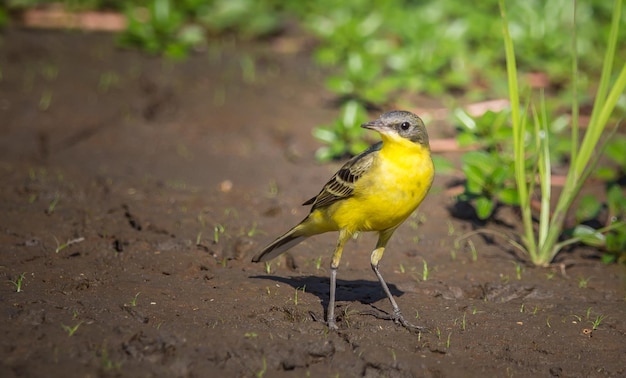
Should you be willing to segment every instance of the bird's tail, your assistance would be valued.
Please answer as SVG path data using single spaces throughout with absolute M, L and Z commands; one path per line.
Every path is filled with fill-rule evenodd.
M 278 238 L 267 246 L 252 259 L 252 262 L 261 262 L 270 260 L 278 256 L 294 246 L 298 244 L 309 236 L 302 234 L 299 226 L 297 226 Z

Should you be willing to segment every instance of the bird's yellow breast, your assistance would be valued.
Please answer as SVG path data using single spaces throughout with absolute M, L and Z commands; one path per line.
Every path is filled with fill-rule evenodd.
M 334 204 L 329 209 L 330 216 L 339 229 L 346 228 L 353 231 L 379 231 L 395 227 L 404 221 L 421 203 L 431 186 L 434 175 L 434 169 L 428 147 L 423 146 L 404 139 L 384 139 L 383 146 L 375 158 L 369 171 L 357 181 L 352 197 Z

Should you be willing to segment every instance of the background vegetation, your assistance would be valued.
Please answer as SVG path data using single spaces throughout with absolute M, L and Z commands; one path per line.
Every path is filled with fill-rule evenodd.
M 500 206 L 520 206 L 520 184 L 539 172 L 537 164 L 525 164 L 522 180 L 513 142 L 515 118 L 510 109 L 471 116 L 456 104 L 506 97 L 510 96 L 511 76 L 507 79 L 507 60 L 504 52 L 502 19 L 498 0 L 486 0 L 476 4 L 452 0 L 352 0 L 342 1 L 320 0 L 313 2 L 266 0 L 63 0 L 63 5 L 70 10 L 102 9 L 124 12 L 129 24 L 117 39 L 120 46 L 181 59 L 224 36 L 247 40 L 271 38 L 295 27 L 315 41 L 312 56 L 316 63 L 327 68 L 326 88 L 336 96 L 338 115 L 333 123 L 316 127 L 312 134 L 323 144 L 316 156 L 322 161 L 353 155 L 364 149 L 366 142 L 359 124 L 367 118 L 367 110 L 394 107 L 411 108 L 418 96 L 438 98 L 451 109 L 450 120 L 458 129 L 457 140 L 462 145 L 476 148 L 462 157 L 462 169 L 466 178 L 465 191 L 458 199 L 474 206 L 476 218 L 487 221 L 495 217 Z M 579 115 L 591 116 L 606 65 L 617 68 L 606 73 L 607 85 L 618 80 L 619 71 L 626 61 L 626 27 L 615 30 L 616 49 L 614 55 L 605 55 L 613 21 L 626 26 L 626 13 L 618 5 L 619 1 L 593 0 L 576 2 L 572 0 L 505 0 L 508 32 L 515 51 L 515 76 L 519 81 L 519 95 L 524 100 L 524 122 L 538 120 L 539 127 L 527 126 L 526 159 L 549 158 L 548 170 L 574 161 L 579 139 L 577 127 Z M 597 156 L 607 140 L 606 153 L 592 176 L 606 182 L 606 198 L 583 197 L 573 211 L 578 226 L 564 231 L 560 237 L 573 236 L 578 241 L 604 249 L 606 261 L 626 260 L 626 226 L 619 222 L 626 217 L 626 199 L 623 186 L 626 180 L 625 139 L 618 129 L 626 104 L 624 92 L 616 98 L 615 110 L 607 120 L 608 133 L 618 132 L 610 138 L 606 134 L 593 145 Z M 0 26 L 25 9 L 49 3 L 41 0 L 7 0 L 0 8 Z M 535 144 L 534 138 L 544 134 L 548 136 Z M 539 195 L 531 185 L 530 193 Z

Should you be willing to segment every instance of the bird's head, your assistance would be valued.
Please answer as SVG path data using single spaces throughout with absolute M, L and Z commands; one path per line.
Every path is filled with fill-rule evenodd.
M 408 141 L 429 148 L 429 139 L 423 120 L 416 115 L 407 111 L 394 110 L 383 114 L 376 120 L 360 125 L 364 128 L 374 130 L 380 133 L 384 141 L 389 141 L 405 143 Z

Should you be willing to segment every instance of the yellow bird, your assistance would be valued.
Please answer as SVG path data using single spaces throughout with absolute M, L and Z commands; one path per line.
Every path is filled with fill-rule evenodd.
M 253 258 L 253 263 L 271 260 L 311 236 L 331 231 L 339 231 L 338 242 L 333 254 L 330 266 L 330 297 L 327 310 L 327 324 L 330 329 L 337 329 L 334 312 L 337 271 L 345 244 L 357 231 L 378 231 L 378 242 L 370 257 L 371 266 L 393 307 L 393 313 L 390 318 L 406 327 L 415 327 L 405 320 L 378 268 L 386 246 L 393 233 L 422 202 L 430 188 L 434 177 L 434 168 L 431 157 L 428 136 L 424 123 L 419 117 L 408 111 L 391 111 L 381 115 L 379 119 L 363 124 L 362 127 L 377 131 L 381 136 L 381 141 L 350 160 L 330 179 L 317 196 L 305 202 L 304 205 L 312 205 L 311 211 L 305 219 L 266 247 Z

